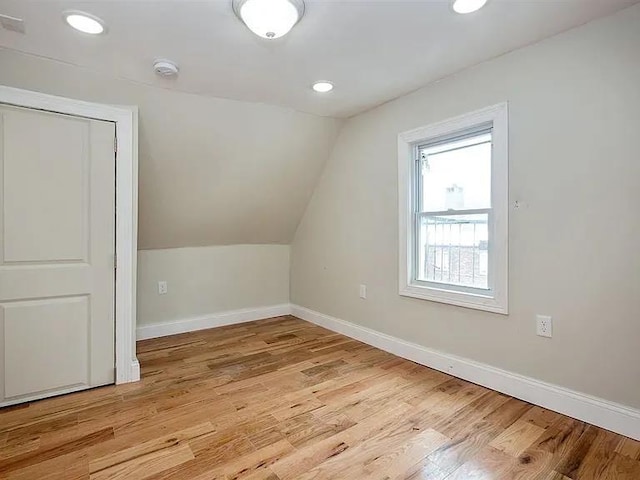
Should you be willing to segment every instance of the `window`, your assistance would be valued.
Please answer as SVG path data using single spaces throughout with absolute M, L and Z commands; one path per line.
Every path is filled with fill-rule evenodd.
M 400 295 L 413 297 L 506 314 L 507 308 L 508 162 L 507 104 L 501 104 L 486 109 L 399 135 L 400 249 Z

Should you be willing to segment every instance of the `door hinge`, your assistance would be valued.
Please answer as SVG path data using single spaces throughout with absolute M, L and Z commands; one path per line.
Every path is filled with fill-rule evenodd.
M 114 253 L 113 260 L 113 267 L 115 271 L 117 268 L 117 253 Z
M 117 153 L 118 149 L 118 146 L 117 137 L 114 136 L 114 153 Z

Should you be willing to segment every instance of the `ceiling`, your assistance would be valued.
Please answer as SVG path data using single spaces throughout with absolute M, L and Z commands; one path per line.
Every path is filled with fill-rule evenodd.
M 89 68 L 106 75 L 190 93 L 284 106 L 323 116 L 349 117 L 469 66 L 568 29 L 638 2 L 634 0 L 492 0 L 479 12 L 464 16 L 453 13 L 448 0 L 400 1 L 363 0 L 306 0 L 306 14 L 286 37 L 274 40 L 261 39 L 250 32 L 233 14 L 230 0 L 106 0 L 70 1 L 46 0 L 0 0 L 0 13 L 25 19 L 26 35 L 0 28 L 0 46 Z M 86 11 L 103 18 L 109 30 L 107 35 L 92 37 L 75 32 L 62 22 L 61 12 L 72 8 Z M 180 76 L 174 80 L 158 78 L 152 71 L 152 61 L 159 57 L 172 59 L 181 66 Z M 309 87 L 317 79 L 331 80 L 336 86 L 333 92 L 323 95 L 315 93 Z

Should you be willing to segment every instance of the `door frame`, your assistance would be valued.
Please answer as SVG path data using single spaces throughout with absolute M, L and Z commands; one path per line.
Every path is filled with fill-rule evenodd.
M 115 383 L 119 384 L 138 381 L 140 377 L 140 369 L 136 354 L 135 334 L 136 328 L 136 285 L 137 251 L 138 153 L 138 106 L 119 106 L 94 103 L 57 96 L 0 85 L 0 104 L 34 109 L 106 121 L 114 122 L 116 129 L 116 210 L 116 229 L 115 309 Z

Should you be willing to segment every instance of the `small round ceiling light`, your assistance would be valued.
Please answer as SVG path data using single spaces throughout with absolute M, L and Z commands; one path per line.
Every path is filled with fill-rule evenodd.
M 466 14 L 474 12 L 482 8 L 487 2 L 487 0 L 454 0 L 452 8 L 457 13 L 462 14 Z
M 312 85 L 312 89 L 316 92 L 321 93 L 327 93 L 333 90 L 334 86 L 331 82 L 325 81 L 317 81 Z
M 235 13 L 250 30 L 259 36 L 268 39 L 273 39 L 285 36 L 303 16 L 305 7 L 303 0 L 232 0 L 233 9 Z
M 64 12 L 63 17 L 66 23 L 73 28 L 86 34 L 97 35 L 104 33 L 106 29 L 104 22 L 96 16 L 80 11 L 71 10 Z

